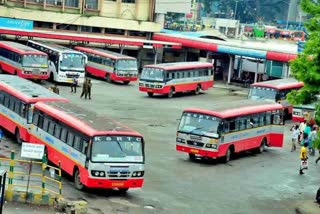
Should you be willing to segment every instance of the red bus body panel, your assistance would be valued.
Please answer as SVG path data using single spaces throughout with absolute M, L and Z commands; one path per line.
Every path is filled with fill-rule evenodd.
M 129 77 L 117 76 L 114 72 L 106 70 L 100 69 L 96 67 L 88 65 L 86 65 L 86 71 L 92 75 L 98 77 L 105 78 L 107 74 L 110 76 L 110 80 L 113 81 L 137 81 L 138 78 L 136 77 Z

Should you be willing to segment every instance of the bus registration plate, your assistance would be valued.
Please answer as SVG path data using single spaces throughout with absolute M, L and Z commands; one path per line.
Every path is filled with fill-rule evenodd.
M 124 183 L 122 182 L 112 182 L 111 186 L 112 184 L 112 187 L 123 187 L 124 185 Z
M 191 149 L 190 152 L 194 153 L 198 153 L 200 151 L 196 149 Z

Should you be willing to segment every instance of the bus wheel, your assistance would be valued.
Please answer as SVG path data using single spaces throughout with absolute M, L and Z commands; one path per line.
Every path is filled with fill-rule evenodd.
M 81 190 L 85 189 L 84 188 L 84 186 L 81 182 L 80 177 L 80 173 L 78 169 L 76 169 L 74 175 L 74 182 L 76 189 Z
M 124 86 L 125 85 L 127 85 L 131 82 L 129 81 L 123 81 Z
M 118 188 L 118 191 L 122 194 L 126 193 L 129 189 L 130 188 Z
M 17 142 L 20 146 L 22 143 L 22 138 L 21 140 L 19 129 L 17 128 L 15 132 L 16 143 Z
M 154 93 L 150 92 L 147 92 L 147 93 L 149 97 L 153 97 Z
M 197 85 L 197 87 L 194 92 L 195 95 L 199 95 L 200 93 L 200 89 L 201 89 L 200 85 Z
M 168 98 L 172 98 L 174 93 L 174 88 L 170 88 L 170 90 L 168 94 Z
M 225 156 L 223 158 L 223 162 L 226 163 L 227 163 L 231 160 L 233 151 L 231 147 L 229 147 L 227 151 Z
M 261 143 L 258 149 L 258 153 L 263 153 L 265 151 L 266 145 L 266 138 L 264 138 Z
M 195 154 L 189 153 L 189 157 L 191 161 L 192 159 L 194 161 L 196 158 Z
M 106 81 L 109 83 L 111 83 L 112 82 L 110 77 L 111 76 L 107 74 L 105 77 Z

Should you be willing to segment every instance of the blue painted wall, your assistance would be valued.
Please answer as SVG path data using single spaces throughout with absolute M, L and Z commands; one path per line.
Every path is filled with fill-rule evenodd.
M 8 18 L 0 17 L 0 27 L 5 28 L 12 28 L 28 30 L 32 30 L 33 28 L 33 21 L 29 20 L 25 20 L 19 19 Z

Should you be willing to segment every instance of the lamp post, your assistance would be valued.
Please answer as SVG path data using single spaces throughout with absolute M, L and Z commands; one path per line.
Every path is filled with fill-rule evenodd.
M 237 10 L 238 0 L 236 0 L 236 2 L 234 14 L 234 20 L 236 17 Z

